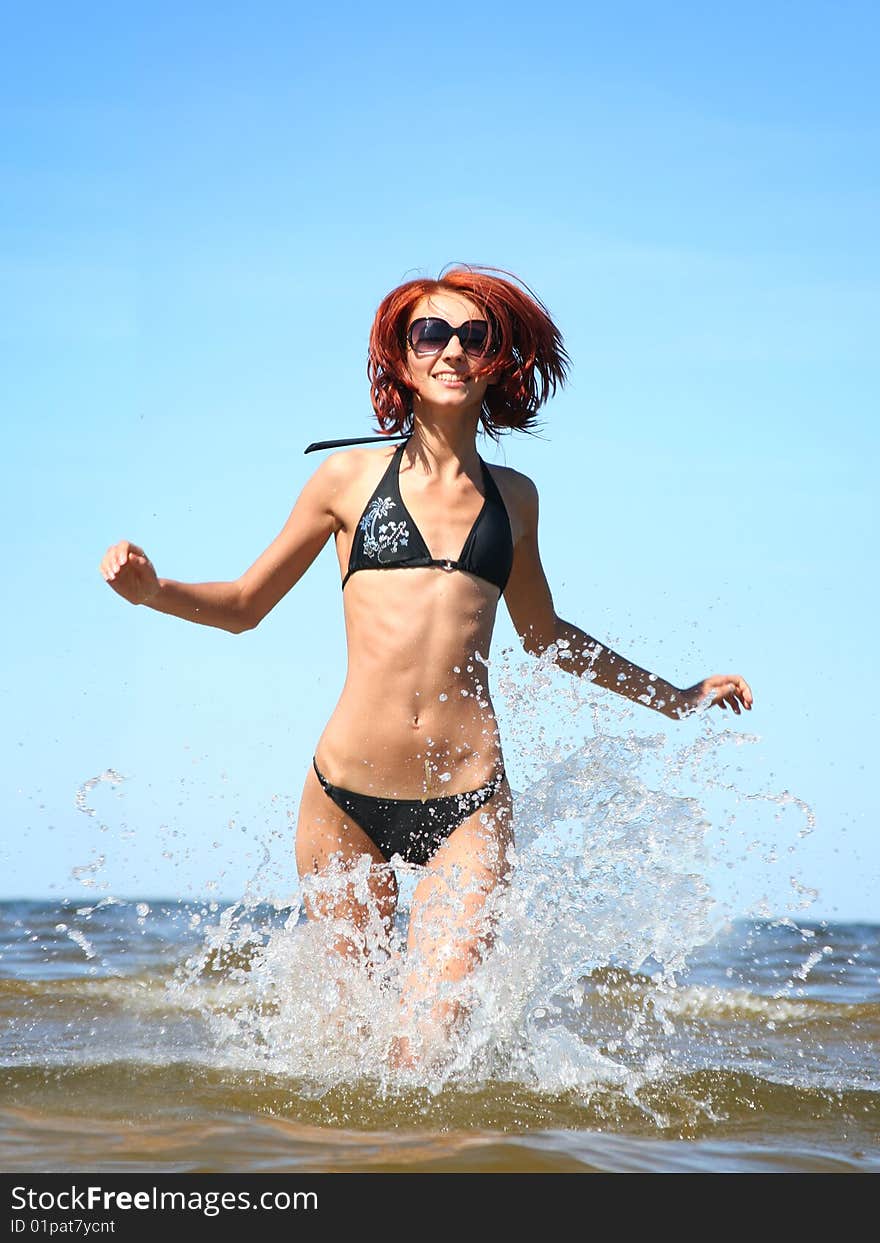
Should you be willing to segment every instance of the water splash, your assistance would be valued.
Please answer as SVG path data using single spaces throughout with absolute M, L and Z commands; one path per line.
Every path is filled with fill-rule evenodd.
M 68 938 L 80 948 L 87 959 L 92 959 L 96 957 L 96 953 L 90 941 L 79 930 L 71 928 L 66 923 L 60 923 L 55 925 L 55 931 L 66 934 Z
M 353 929 L 343 921 L 306 921 L 307 885 L 290 897 L 292 859 L 286 853 L 274 877 L 271 844 L 288 836 L 271 826 L 262 841 L 262 857 L 241 901 L 221 912 L 216 903 L 189 920 L 204 940 L 168 984 L 169 1002 L 202 1015 L 212 1036 L 214 1064 L 297 1081 L 297 1094 L 320 1098 L 347 1085 L 369 1085 L 372 1093 L 481 1091 L 505 1083 L 543 1094 L 574 1093 L 583 1099 L 610 1092 L 648 1119 L 661 1120 L 648 1097 L 660 1081 L 706 1066 L 696 1063 L 682 1024 L 698 1020 L 709 1003 L 678 983 L 693 954 L 733 918 L 757 909 L 768 870 L 787 866 L 814 822 L 811 810 L 792 793 L 749 790 L 739 762 L 742 747 L 759 745 L 756 735 L 715 727 L 709 713 L 667 729 L 666 720 L 560 673 L 549 656 L 523 664 L 504 652 L 492 669 L 508 771 L 515 788 L 516 839 L 510 882 L 495 897 L 492 952 L 463 980 L 434 981 L 433 999 L 463 1016 L 451 1037 L 428 1026 L 426 1007 L 401 1010 L 409 973 L 409 905 L 418 875 L 403 867 L 397 916 L 390 933 L 377 918 L 365 933 L 369 969 L 332 951 Z M 719 898 L 716 881 L 721 864 L 741 869 L 751 857 L 757 870 L 733 897 Z M 402 1036 L 420 1051 L 416 1067 L 396 1066 L 390 1052 Z M 811 902 L 814 891 L 791 877 L 793 911 Z M 366 898 L 367 863 L 344 879 Z M 267 922 L 260 910 L 268 900 L 280 918 Z M 119 780 L 110 771 L 83 787 L 81 800 L 97 780 Z M 775 817 L 769 834 L 759 822 L 764 811 Z
M 74 797 L 75 807 L 84 814 L 92 817 L 96 816 L 96 810 L 88 804 L 87 798 L 91 791 L 103 783 L 118 784 L 126 780 L 123 776 L 111 768 L 84 782 L 77 790 Z M 107 826 L 102 826 L 105 830 Z
M 371 1083 L 375 1092 L 481 1090 L 489 1083 L 519 1084 L 542 1093 L 615 1091 L 651 1114 L 639 1093 L 683 1062 L 668 1055 L 679 1034 L 680 992 L 676 976 L 686 969 L 690 955 L 728 922 L 730 910 L 714 896 L 710 875 L 717 864 L 707 839 L 718 821 L 707 813 L 704 795 L 720 792 L 734 805 L 741 793 L 724 752 L 758 740 L 704 725 L 698 735 L 644 734 L 645 710 L 600 703 L 575 681 L 560 705 L 559 675 L 546 661 L 529 665 L 529 675 L 503 667 L 498 672 L 506 711 L 514 725 L 506 729 L 508 766 L 525 776 L 515 794 L 516 834 L 511 882 L 498 897 L 492 953 L 462 982 L 436 985 L 434 997 L 462 1009 L 467 1016 L 450 1039 L 425 1043 L 423 1028 L 402 1023 L 400 1004 L 407 973 L 407 894 L 416 880 L 402 871 L 402 903 L 389 941 L 378 924 L 367 932 L 371 971 L 332 953 L 333 942 L 347 932 L 343 921 L 304 922 L 301 902 L 280 929 L 262 929 L 254 915 L 258 886 L 207 930 L 204 947 L 177 976 L 173 987 L 183 993 L 209 986 L 225 998 L 210 1014 L 218 1049 L 238 1067 L 297 1078 L 299 1090 L 318 1097 L 345 1083 Z M 401 1033 L 423 1043 L 416 1068 L 389 1066 L 389 1051 Z M 366 870 L 347 877 L 366 897 Z M 811 812 L 786 792 L 774 802 Z
M 74 797 L 74 804 L 81 813 L 89 817 L 95 818 L 97 814 L 95 808 L 89 805 L 88 797 L 95 788 L 105 783 L 116 786 L 126 779 L 110 767 L 108 769 L 83 783 L 77 790 Z M 70 872 L 71 878 L 86 888 L 109 888 L 108 882 L 99 880 L 107 861 L 107 855 L 105 850 L 100 853 L 93 848 L 91 862 L 74 866 Z M 109 833 L 109 827 L 106 823 L 98 822 L 97 829 L 102 833 Z

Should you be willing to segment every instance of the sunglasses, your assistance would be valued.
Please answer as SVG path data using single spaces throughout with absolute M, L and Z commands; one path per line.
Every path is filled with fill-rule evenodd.
M 485 320 L 467 321 L 455 329 L 442 318 L 427 317 L 414 320 L 408 329 L 407 340 L 414 353 L 418 356 L 425 356 L 438 353 L 445 348 L 453 336 L 457 336 L 462 348 L 470 356 L 480 356 L 497 352 L 491 345 L 489 325 Z

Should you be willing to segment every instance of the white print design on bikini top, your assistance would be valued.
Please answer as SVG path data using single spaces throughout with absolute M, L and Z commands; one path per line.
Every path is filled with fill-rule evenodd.
M 379 520 L 386 517 L 391 509 L 396 507 L 396 503 L 391 497 L 375 498 L 360 522 L 360 528 L 364 533 L 363 553 L 366 557 L 375 558 L 381 563 L 384 551 L 395 553 L 399 547 L 407 548 L 410 533 L 406 521 L 396 522 L 392 520 L 377 527 Z

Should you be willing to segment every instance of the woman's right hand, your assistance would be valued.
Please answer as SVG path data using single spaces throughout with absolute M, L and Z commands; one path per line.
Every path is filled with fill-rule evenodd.
M 159 591 L 159 581 L 152 563 L 141 548 L 124 540 L 110 547 L 104 555 L 100 564 L 100 570 L 103 577 L 118 594 L 133 604 L 145 604 Z

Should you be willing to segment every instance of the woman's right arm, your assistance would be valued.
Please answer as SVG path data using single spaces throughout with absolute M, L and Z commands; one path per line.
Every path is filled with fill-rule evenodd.
M 133 604 L 145 604 L 158 611 L 193 622 L 220 628 L 236 634 L 255 628 L 305 573 L 331 535 L 342 526 L 339 511 L 351 475 L 350 455 L 342 453 L 330 455 L 307 481 L 282 531 L 247 571 L 235 581 L 192 584 L 159 578 L 144 550 L 126 540 L 109 547 L 99 566 L 103 577 L 118 594 Z

